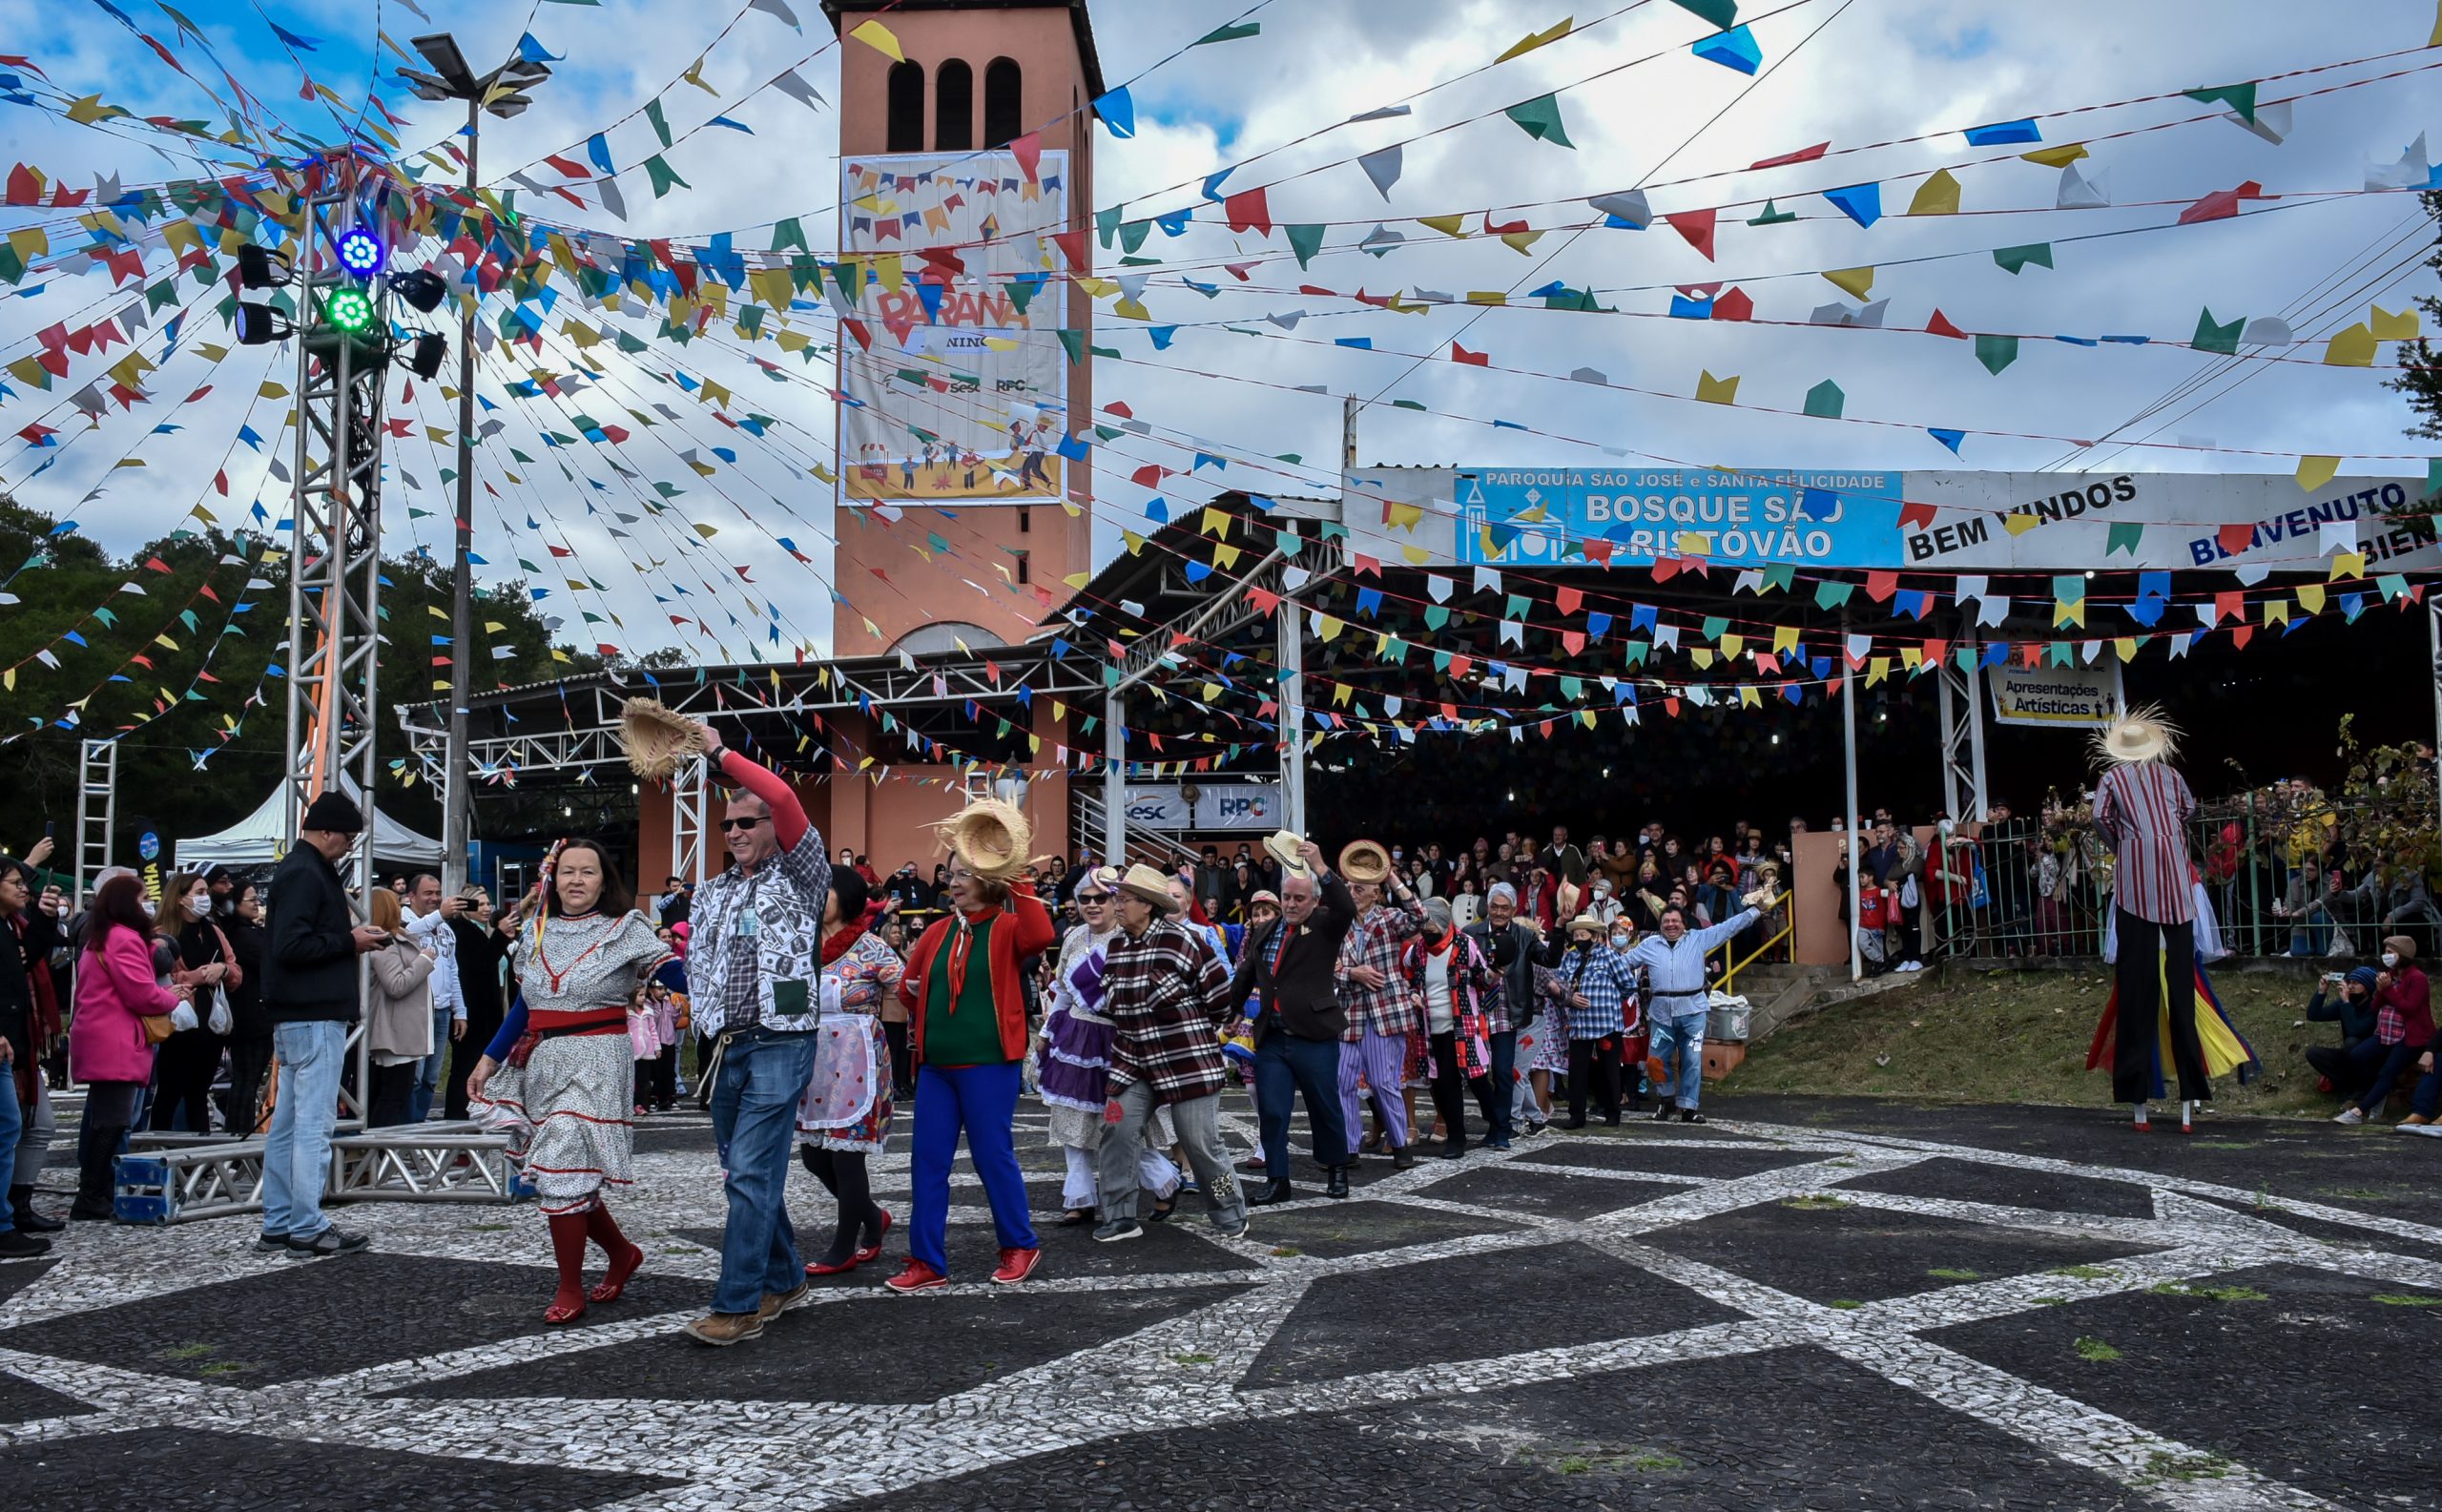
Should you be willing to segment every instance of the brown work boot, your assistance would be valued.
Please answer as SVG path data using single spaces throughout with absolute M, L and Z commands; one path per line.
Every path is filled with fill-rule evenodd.
M 783 1293 L 766 1293 L 762 1297 L 758 1314 L 759 1319 L 766 1322 L 805 1302 L 814 1292 L 812 1281 L 801 1281 L 795 1287 Z
M 759 1312 L 731 1314 L 715 1312 L 684 1326 L 683 1332 L 699 1342 L 717 1347 L 725 1347 L 758 1336 L 763 1332 L 765 1316 Z

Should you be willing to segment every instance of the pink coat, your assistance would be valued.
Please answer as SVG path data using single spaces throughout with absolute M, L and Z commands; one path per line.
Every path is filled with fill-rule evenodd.
M 155 1054 L 138 1017 L 167 1015 L 181 1002 L 170 988 L 158 984 L 154 973 L 151 938 L 116 925 L 108 927 L 101 949 L 89 945 L 80 958 L 75 979 L 75 1006 L 69 1036 L 71 1075 L 81 1082 L 149 1082 Z

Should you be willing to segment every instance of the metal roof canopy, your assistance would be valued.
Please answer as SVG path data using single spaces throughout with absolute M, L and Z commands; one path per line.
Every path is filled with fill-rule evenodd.
M 1022 688 L 1031 696 L 1078 697 L 1099 694 L 1104 686 L 1099 661 L 1078 654 L 1057 655 L 1045 645 L 986 648 L 959 654 L 920 657 L 900 653 L 798 665 L 750 663 L 671 670 L 610 669 L 486 693 L 471 700 L 469 756 L 480 777 L 513 769 L 520 777 L 626 763 L 618 734 L 622 709 L 631 696 L 656 696 L 673 710 L 698 717 L 742 719 L 839 712 L 1017 703 Z M 446 731 L 446 700 L 396 706 L 411 755 L 436 783 L 441 779 Z M 760 701 L 741 704 L 734 694 L 751 689 Z

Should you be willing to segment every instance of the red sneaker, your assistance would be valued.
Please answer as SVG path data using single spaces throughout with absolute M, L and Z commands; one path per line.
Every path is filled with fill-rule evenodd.
M 888 1279 L 883 1283 L 886 1289 L 902 1295 L 947 1287 L 948 1278 L 925 1262 L 911 1258 L 907 1268 L 899 1274 Z
M 855 1250 L 850 1265 L 867 1263 L 880 1257 L 882 1252 L 882 1241 L 893 1222 L 892 1216 L 888 1210 L 880 1210 L 880 1220 L 874 1244 Z
M 1041 1253 L 1039 1248 L 1010 1248 L 1000 1251 L 1001 1266 L 992 1274 L 991 1280 L 997 1284 L 1013 1285 L 1024 1281 L 1032 1274 L 1039 1264 Z

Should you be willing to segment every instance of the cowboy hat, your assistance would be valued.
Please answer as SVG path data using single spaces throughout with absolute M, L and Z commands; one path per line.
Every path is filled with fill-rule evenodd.
M 696 723 L 655 699 L 632 696 L 623 707 L 618 739 L 635 775 L 649 780 L 667 780 L 675 774 L 683 758 L 701 754 L 705 748 L 702 732 Z
M 1137 863 L 1130 866 L 1125 876 L 1117 882 L 1117 890 L 1151 904 L 1158 912 L 1166 915 L 1177 912 L 1179 906 L 1169 891 L 1170 879 L 1161 871 L 1144 863 Z
M 1279 865 L 1285 877 L 1306 878 L 1313 875 L 1302 854 L 1303 839 L 1292 830 L 1282 829 L 1276 831 L 1262 841 L 1263 848 Z
M 1567 929 L 1570 934 L 1583 930 L 1599 936 L 1606 932 L 1606 927 L 1604 922 L 1591 914 L 1583 914 L 1576 917 L 1570 921 Z
M 1002 800 L 989 798 L 976 800 L 950 818 L 933 824 L 954 855 L 980 878 L 998 882 L 1011 881 L 1024 874 L 1032 836 L 1030 823 L 1017 808 Z
M 1381 883 L 1391 874 L 1392 862 L 1388 852 L 1378 841 L 1362 839 L 1348 842 L 1338 857 L 1340 874 L 1348 882 Z
M 2134 764 L 2176 757 L 2181 732 L 2163 714 L 2157 705 L 2130 709 L 2098 732 L 2093 740 L 2094 754 L 2104 761 Z

